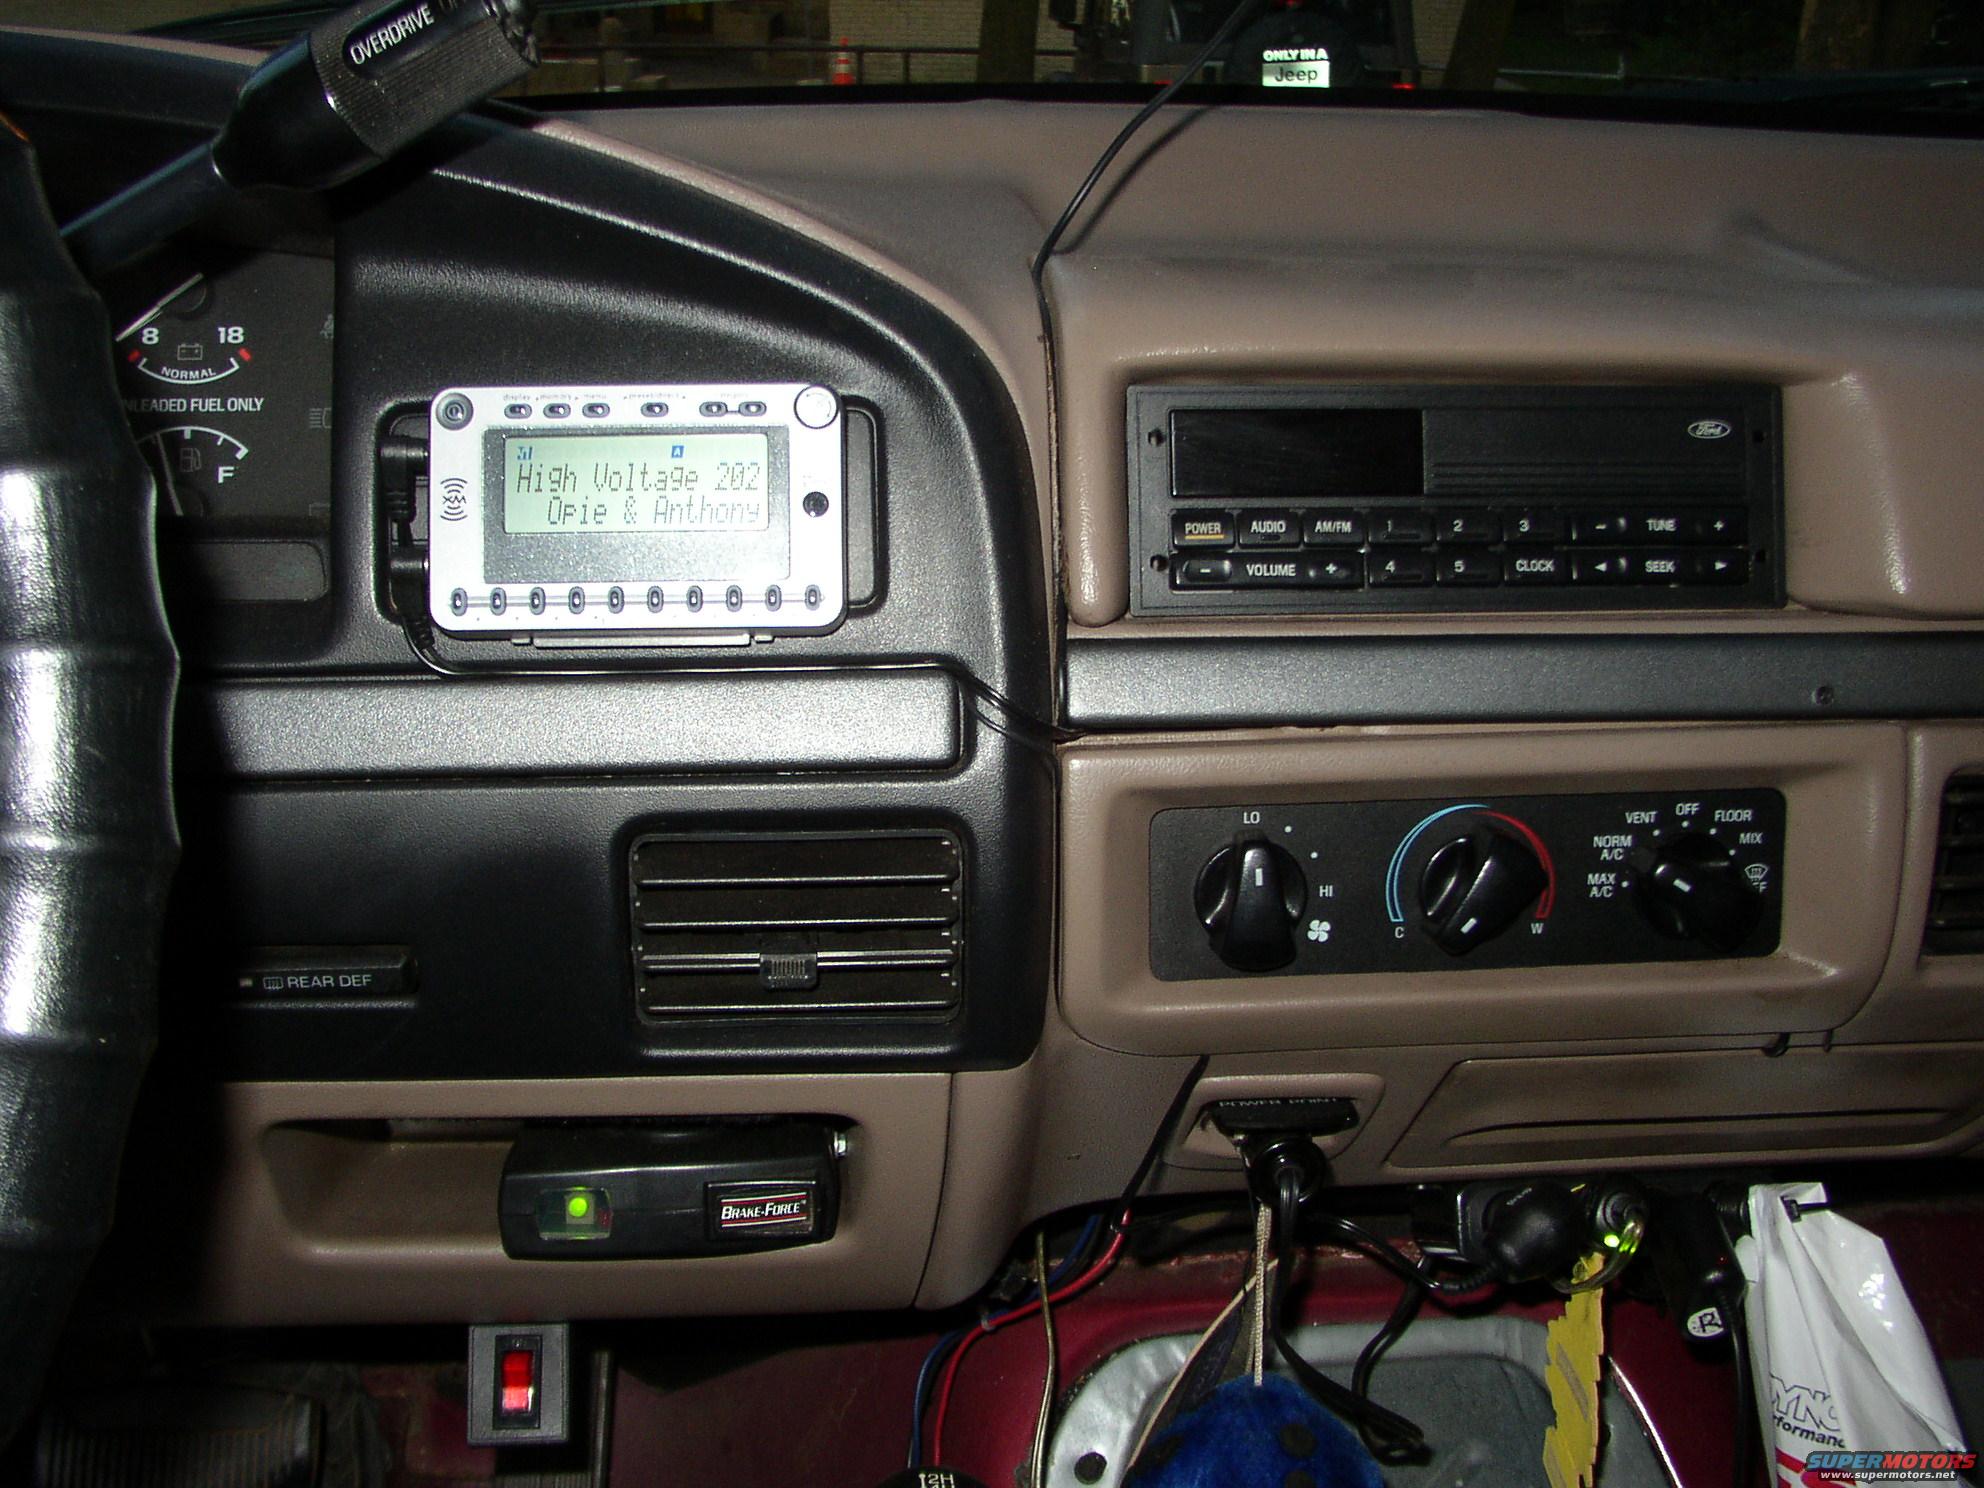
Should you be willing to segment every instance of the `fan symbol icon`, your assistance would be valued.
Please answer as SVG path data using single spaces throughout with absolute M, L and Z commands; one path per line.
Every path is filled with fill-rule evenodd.
M 1332 933 L 1332 923 L 1326 920 L 1312 919 L 1308 924 L 1306 931 L 1307 939 L 1318 944 L 1328 943 Z

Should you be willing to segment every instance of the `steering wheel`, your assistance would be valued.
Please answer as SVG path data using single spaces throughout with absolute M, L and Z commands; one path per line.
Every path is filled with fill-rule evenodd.
M 124 419 L 113 381 L 107 311 L 62 248 L 26 139 L 0 116 L 0 321 L 0 1358 L 0 1443 L 14 1436 L 38 1397 L 43 1373 L 73 1297 L 113 1214 L 118 1168 L 140 1080 L 155 1038 L 160 934 L 178 844 L 170 796 L 169 739 L 178 663 L 163 614 L 154 550 L 152 480 Z

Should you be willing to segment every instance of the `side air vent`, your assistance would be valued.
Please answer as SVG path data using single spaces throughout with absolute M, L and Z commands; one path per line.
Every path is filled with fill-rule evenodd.
M 1953 775 L 1945 786 L 1935 870 L 1923 940 L 1923 954 L 1984 954 L 1984 774 Z
M 862 1016 L 941 1013 L 956 1007 L 961 991 L 964 893 L 961 849 L 956 837 L 938 832 L 855 834 L 652 836 L 636 841 L 631 854 L 633 953 L 636 986 L 642 1012 L 657 1018 L 756 1014 Z

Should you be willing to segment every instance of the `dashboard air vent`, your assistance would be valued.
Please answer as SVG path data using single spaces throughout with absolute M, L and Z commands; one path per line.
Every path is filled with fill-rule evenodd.
M 1923 939 L 1923 954 L 1984 954 L 1984 774 L 1953 775 L 1945 786 L 1934 875 Z
M 962 985 L 963 889 L 962 851 L 956 838 L 940 831 L 849 834 L 650 836 L 635 842 L 631 857 L 634 971 L 641 1011 L 652 1017 L 755 1015 L 890 1015 L 942 1013 L 957 1006 Z

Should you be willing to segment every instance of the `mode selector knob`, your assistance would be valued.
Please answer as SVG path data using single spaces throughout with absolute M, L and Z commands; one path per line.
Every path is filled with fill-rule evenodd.
M 1299 866 L 1288 852 L 1266 841 L 1241 839 L 1215 853 L 1202 868 L 1195 885 L 1195 909 L 1210 938 L 1213 950 L 1226 964 L 1243 971 L 1274 971 L 1292 963 L 1296 952 L 1295 928 L 1307 901 L 1307 884 Z
M 1627 858 L 1637 906 L 1656 931 L 1671 938 L 1696 940 L 1716 951 L 1736 950 L 1756 926 L 1764 910 L 1761 895 L 1746 884 L 1727 847 L 1706 832 L 1689 832 L 1669 841 L 1634 846 Z
M 1436 849 L 1425 865 L 1419 885 L 1423 930 L 1435 943 L 1452 955 L 1463 955 L 1505 931 L 1533 905 L 1548 884 L 1548 874 L 1534 851 L 1524 842 L 1485 825 Z

